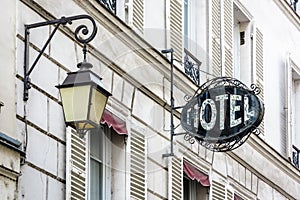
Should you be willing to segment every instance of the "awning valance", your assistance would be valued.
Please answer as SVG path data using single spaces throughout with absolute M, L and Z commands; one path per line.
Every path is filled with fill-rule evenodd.
M 196 180 L 204 186 L 210 186 L 210 183 L 208 175 L 206 175 L 200 171 L 192 165 L 189 163 L 185 161 L 183 163 L 183 169 L 186 175 L 192 180 Z
M 107 110 L 105 110 L 102 116 L 101 123 L 101 124 L 105 124 L 105 122 L 108 126 L 113 128 L 118 134 L 127 135 L 128 135 L 128 131 L 127 130 L 125 121 L 122 120 L 118 117 L 114 115 L 114 114 Z
M 234 194 L 234 200 L 243 200 L 241 197 L 236 194 Z

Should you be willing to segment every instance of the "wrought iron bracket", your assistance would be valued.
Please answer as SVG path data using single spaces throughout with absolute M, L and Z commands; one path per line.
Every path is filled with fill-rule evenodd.
M 202 63 L 202 62 L 197 59 L 193 54 L 186 49 L 184 49 L 185 54 L 184 61 L 184 69 L 186 74 L 199 86 L 200 86 L 200 67 Z M 195 62 L 190 61 L 189 58 L 190 58 Z
M 166 54 L 170 53 L 171 55 L 171 61 L 170 59 L 171 65 L 171 69 L 170 74 L 171 72 L 170 81 L 170 104 L 171 102 L 170 109 L 171 114 L 170 119 L 170 153 L 163 154 L 162 157 L 167 157 L 174 156 L 173 144 L 174 142 L 174 136 L 176 136 L 185 135 L 184 139 L 188 141 L 192 144 L 194 143 L 193 137 L 192 136 L 188 138 L 186 137 L 187 133 L 179 133 L 175 134 L 174 117 L 174 110 L 183 108 L 183 106 L 181 106 L 175 107 L 174 104 L 174 94 L 173 96 L 174 91 L 173 87 L 174 83 L 174 74 L 173 70 L 174 66 L 174 58 L 173 54 L 174 52 L 173 48 L 171 48 L 169 49 L 164 50 L 160 51 L 164 54 Z
M 170 53 L 171 55 L 171 67 L 170 88 L 170 103 L 171 101 L 170 109 L 171 113 L 170 128 L 170 142 L 171 146 L 170 147 L 170 153 L 164 154 L 161 156 L 165 157 L 174 156 L 173 147 L 173 137 L 175 136 L 174 131 L 175 130 L 174 123 L 174 112 L 175 108 L 174 104 L 173 87 L 173 70 L 174 66 L 173 63 L 174 59 L 173 55 L 174 51 L 173 48 L 171 48 L 169 49 L 164 50 L 160 51 L 164 54 L 166 54 Z
M 74 35 L 76 40 L 83 45 L 84 61 L 86 58 L 86 54 L 87 50 L 86 48 L 86 44 L 93 40 L 96 35 L 97 31 L 97 28 L 95 20 L 90 16 L 88 15 L 75 15 L 77 16 L 63 17 L 59 18 L 61 19 L 49 20 L 51 21 L 42 22 L 31 24 L 26 24 L 25 27 L 25 37 L 24 60 L 24 86 L 23 101 L 27 101 L 29 97 L 29 89 L 31 88 L 31 84 L 30 75 L 49 44 L 51 40 L 60 26 L 61 25 L 72 24 L 73 21 L 84 19 L 87 19 L 91 21 L 93 28 L 93 29 L 90 35 L 86 38 L 83 38 L 79 35 L 82 34 L 86 36 L 89 34 L 89 30 L 87 26 L 85 25 L 79 25 L 75 30 Z M 51 33 L 49 37 L 40 51 L 38 55 L 30 68 L 29 67 L 29 60 L 30 30 L 36 28 L 44 26 L 48 26 L 50 25 L 56 25 L 54 29 Z

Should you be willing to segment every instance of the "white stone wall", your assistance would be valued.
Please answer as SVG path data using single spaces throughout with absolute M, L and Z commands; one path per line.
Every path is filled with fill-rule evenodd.
M 256 26 L 260 28 L 264 36 L 264 49 L 265 95 L 265 106 L 266 110 L 265 115 L 265 137 L 267 142 L 278 151 L 286 157 L 285 153 L 282 147 L 285 137 L 284 127 L 285 123 L 281 117 L 281 115 L 285 115 L 286 100 L 285 85 L 285 70 L 286 60 L 289 53 L 296 55 L 299 55 L 300 51 L 299 47 L 300 43 L 299 36 L 300 38 L 299 24 L 292 23 L 288 16 L 287 10 L 283 11 L 280 7 L 280 0 L 268 1 L 258 1 L 241 1 L 248 10 L 253 16 Z
M 1 65 L 0 66 L 0 85 L 1 89 L 0 94 L 0 101 L 4 103 L 4 107 L 2 107 L 0 115 L 0 131 L 6 134 L 11 137 L 15 138 L 17 137 L 15 123 L 14 124 L 16 111 L 15 102 L 15 91 L 16 93 L 15 84 L 16 56 L 16 51 L 15 53 L 16 45 L 16 41 L 15 37 L 16 33 L 16 17 L 17 13 L 16 8 L 17 1 L 13 0 L 13 1 L 6 0 L 2 2 L 0 10 L 3 16 L 0 20 L 0 26 L 3 27 L 0 31 L 1 36 L 0 43 L 1 47 L 0 54 Z
M 6 40 L 10 42 L 9 49 L 16 45 L 16 51 L 5 57 L 12 56 L 9 60 L 15 68 L 9 70 L 12 87 L 16 88 L 16 92 L 9 93 L 16 101 L 16 113 L 1 112 L 0 117 L 6 114 L 13 117 L 11 124 L 16 124 L 16 131 L 11 131 L 26 147 L 26 162 L 21 168 L 22 174 L 19 179 L 18 199 L 65 199 L 65 126 L 59 99 L 58 91 L 54 86 L 62 82 L 67 72 L 76 70 L 76 64 L 82 60 L 81 48 L 72 38 L 72 34 L 66 29 L 60 30 L 54 37 L 35 69 L 31 75 L 33 87 L 29 92 L 29 99 L 26 105 L 22 100 L 23 90 L 22 78 L 23 74 L 24 24 L 40 22 L 48 19 L 87 13 L 96 19 L 99 30 L 97 36 L 91 43 L 90 53 L 88 59 L 94 66 L 93 70 L 101 76 L 107 89 L 113 94 L 107 106 L 120 116 L 126 116 L 128 128 L 137 130 L 145 135 L 147 140 L 147 193 L 148 199 L 168 199 L 168 159 L 162 158 L 162 154 L 169 152 L 169 114 L 168 110 L 170 85 L 169 81 L 170 75 L 168 61 L 136 35 L 132 33 L 130 29 L 93 1 L 70 0 L 66 2 L 54 0 L 24 0 L 15 2 L 17 11 L 16 26 Z M 247 143 L 231 153 L 213 153 L 196 144 L 191 145 L 179 136 L 175 145 L 175 152 L 177 156 L 185 158 L 196 164 L 204 172 L 210 174 L 212 178 L 222 179 L 230 183 L 236 191 L 251 199 L 281 199 L 296 198 L 300 189 L 300 179 L 295 169 L 271 149 L 264 149 L 268 146 L 255 136 L 251 140 L 260 142 Z M 266 74 L 274 74 L 275 78 L 266 77 L 266 118 L 266 137 L 268 142 L 278 149 L 279 145 L 273 138 L 277 138 L 281 135 L 278 114 L 284 108 L 280 100 L 283 92 L 278 90 L 283 82 L 281 78 L 286 51 L 299 51 L 298 44 L 299 32 L 280 12 L 277 6 L 271 1 L 263 2 L 256 0 L 252 2 L 242 2 L 255 18 L 256 24 L 262 28 L 266 40 L 265 58 Z M 183 99 L 185 94 L 192 94 L 196 87 L 181 71 L 175 68 L 175 101 L 177 106 L 185 103 Z M 30 64 L 37 54 L 36 48 L 41 48 L 49 33 L 49 27 L 31 30 Z M 124 187 L 120 188 L 114 185 L 116 198 L 126 194 L 128 200 L 128 179 Z M 149 24 L 164 27 L 163 23 L 155 24 L 148 15 Z M 283 20 L 283 27 L 269 23 Z M 114 182 L 123 181 L 127 177 L 113 178 Z M 29 123 L 26 131 L 24 117 L 25 113 Z M 286 35 L 290 36 L 287 42 L 283 39 Z M 158 40 L 161 46 L 165 45 L 164 41 Z M 0 96 L 1 100 L 6 104 L 5 97 Z M 177 116 L 174 124 L 180 124 Z M 268 14 L 267 9 L 277 14 Z M 271 161 L 267 154 L 273 154 Z M 16 68 L 17 79 L 13 73 Z M 28 139 L 27 145 L 25 138 L 26 132 Z M 67 26 L 73 31 L 74 26 Z M 14 101 L 11 105 L 14 110 Z
M 17 1 L 2 0 L 0 10 L 2 14 L 0 21 L 1 30 L 0 31 L 0 47 L 1 45 L 0 54 L 0 58 L 1 62 L 0 67 L 0 101 L 4 103 L 4 107 L 1 108 L 0 115 L 0 132 L 11 138 L 18 139 L 18 134 L 16 131 L 16 124 L 15 120 L 16 112 L 16 88 L 15 84 L 16 58 L 16 37 L 15 39 L 16 31 L 16 19 L 17 11 L 16 7 Z M 20 172 L 20 153 L 8 148 L 1 140 L 0 145 L 0 199 L 15 199 L 17 195 L 17 178 Z

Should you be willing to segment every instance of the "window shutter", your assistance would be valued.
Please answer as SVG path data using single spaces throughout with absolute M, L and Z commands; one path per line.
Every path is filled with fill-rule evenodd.
M 224 47 L 225 55 L 225 76 L 227 76 L 232 77 L 233 75 L 233 1 L 231 0 L 224 0 L 224 31 L 225 49 Z
M 219 0 L 212 0 L 211 3 L 211 33 L 212 33 L 211 37 L 212 53 L 211 51 L 212 67 L 212 74 L 215 76 L 220 76 L 222 72 L 221 63 L 221 17 L 220 13 L 221 11 L 221 1 Z
M 287 109 L 286 112 L 286 131 L 281 132 L 283 133 L 287 132 L 286 137 L 286 153 L 290 158 L 292 154 L 292 131 L 293 118 L 292 107 L 292 83 L 293 79 L 292 74 L 292 69 L 291 64 L 290 55 L 287 56 L 286 65 L 286 97 L 287 95 L 286 104 Z
M 81 138 L 77 135 L 76 131 L 69 127 L 67 127 L 66 132 L 66 199 L 76 199 L 85 200 L 87 197 L 87 167 L 88 167 L 87 143 L 85 139 Z
M 171 184 L 169 188 L 171 190 L 169 193 L 170 196 L 169 199 L 176 200 L 181 200 L 183 195 L 183 166 L 182 159 L 173 156 L 171 162 L 171 163 L 169 166 L 169 178 L 170 176 L 169 184 Z
M 226 200 L 234 200 L 234 191 L 232 187 L 228 185 L 226 187 Z
M 264 100 L 264 71 L 263 66 L 264 68 L 263 59 L 263 35 L 261 31 L 257 28 L 253 29 L 255 30 L 253 41 L 254 45 L 253 53 L 254 53 L 253 57 L 254 61 L 253 60 L 254 66 L 253 65 L 254 73 L 254 82 L 261 90 L 260 94 L 258 96 L 263 102 Z M 260 132 L 264 135 L 264 120 L 263 120 L 260 125 L 259 128 Z
M 175 59 L 180 60 L 182 60 L 183 44 L 183 5 L 182 0 L 170 0 L 170 38 L 171 46 L 174 50 L 174 55 Z
M 143 33 L 144 29 L 144 0 L 133 0 L 133 11 L 132 21 L 133 27 L 142 33 Z
M 224 197 L 226 196 L 225 191 L 225 185 L 215 180 L 212 180 L 211 189 L 211 194 L 212 200 L 223 200 L 227 199 Z
M 130 139 L 131 137 L 130 145 L 131 149 L 130 151 L 131 155 L 130 162 L 130 195 L 131 199 L 137 199 L 141 200 L 146 199 L 146 154 L 145 141 L 145 137 L 142 135 L 136 132 L 132 131 Z
M 229 184 L 225 184 L 221 182 L 214 180 L 212 180 L 211 189 L 211 199 L 214 200 L 233 200 L 234 198 L 234 191 L 232 187 Z

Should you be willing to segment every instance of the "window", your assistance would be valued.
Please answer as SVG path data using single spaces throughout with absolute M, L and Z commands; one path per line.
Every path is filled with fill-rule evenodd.
M 199 171 L 198 169 L 191 164 L 184 160 L 183 165 L 184 176 L 183 179 L 183 190 L 184 200 L 204 200 L 209 198 L 208 193 L 210 184 L 208 176 Z
M 86 199 L 90 200 L 119 199 L 125 195 L 128 188 L 124 187 L 126 180 L 126 162 L 128 158 L 126 151 L 126 140 L 128 133 L 125 122 L 110 112 L 105 110 L 100 123 L 104 125 L 101 128 L 89 131 L 86 135 L 80 135 L 73 129 L 67 126 L 66 133 L 66 199 Z M 114 194 L 110 192 L 114 190 Z
M 125 184 L 126 177 L 125 176 L 125 161 L 126 157 L 125 152 L 125 137 L 117 133 L 111 128 L 106 125 L 97 130 L 91 131 L 89 135 L 89 146 L 90 152 L 89 159 L 89 200 L 95 200 L 116 199 L 120 195 L 125 195 L 125 187 L 123 190 L 123 194 L 120 188 L 120 182 Z M 111 191 L 116 191 L 118 192 L 111 193 Z M 116 193 L 120 192 L 120 194 Z
M 183 188 L 184 200 L 205 200 L 209 198 L 208 191 L 209 191 L 209 187 L 205 187 L 203 186 L 198 182 L 196 180 L 192 180 L 186 176 L 184 176 L 184 180 L 183 182 L 184 186 Z
M 206 57 L 207 48 L 206 44 L 207 38 L 207 2 L 206 0 L 202 1 L 194 0 L 184 0 L 184 26 L 183 30 L 184 38 L 184 47 L 196 57 L 203 62 L 205 61 Z
M 251 74 L 250 69 L 251 71 L 251 58 L 250 60 L 251 54 L 251 47 L 250 26 L 250 20 L 238 6 L 234 4 L 234 15 L 233 36 L 233 64 L 234 62 L 233 76 L 238 79 L 248 82 L 247 79 L 249 79 L 249 74 Z
M 299 168 L 299 157 L 300 141 L 300 137 L 298 133 L 300 132 L 300 111 L 299 113 L 300 107 L 300 70 L 299 65 L 298 65 L 289 57 L 288 56 L 287 73 L 287 86 L 288 90 L 287 99 L 288 111 L 287 122 L 288 120 L 287 130 L 288 134 L 287 139 L 288 154 L 291 159 L 292 163 L 298 168 Z
M 111 172 L 110 168 L 111 164 L 111 130 L 106 127 L 100 129 L 95 131 L 91 131 L 89 135 L 90 136 L 89 140 L 90 148 L 90 157 L 89 164 L 90 162 L 89 170 L 90 168 L 89 175 L 89 200 L 104 199 L 110 199 L 109 192 L 108 193 L 105 191 L 110 191 L 111 183 Z

